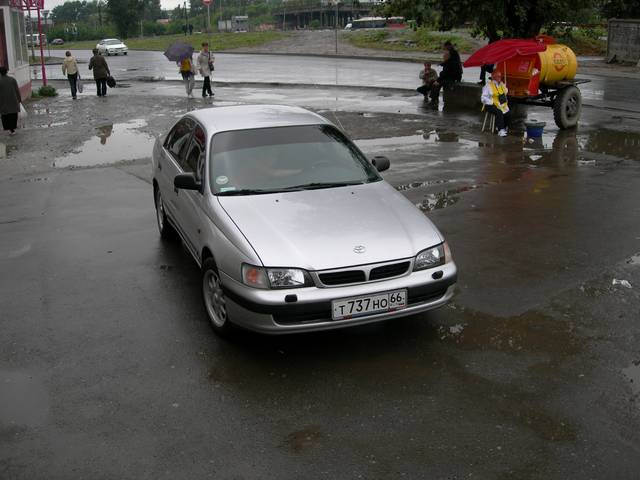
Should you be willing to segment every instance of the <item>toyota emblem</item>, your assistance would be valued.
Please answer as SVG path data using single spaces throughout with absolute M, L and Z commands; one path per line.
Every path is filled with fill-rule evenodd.
M 354 247 L 353 251 L 358 254 L 364 253 L 366 250 L 365 246 L 361 245 L 358 245 Z

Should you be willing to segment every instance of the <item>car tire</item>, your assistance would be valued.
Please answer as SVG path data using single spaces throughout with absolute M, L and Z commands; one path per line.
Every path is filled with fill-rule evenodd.
M 122 54 L 126 56 L 127 54 L 127 52 L 122 52 L 124 53 Z
M 229 320 L 225 296 L 219 272 L 213 258 L 207 258 L 202 265 L 202 290 L 204 307 L 211 325 L 215 332 L 220 335 L 228 335 L 232 330 L 233 326 Z
M 176 231 L 173 226 L 170 222 L 166 214 L 162 197 L 159 188 L 155 188 L 154 196 L 156 211 L 156 216 L 158 228 L 161 238 L 165 240 L 175 240 L 178 236 Z

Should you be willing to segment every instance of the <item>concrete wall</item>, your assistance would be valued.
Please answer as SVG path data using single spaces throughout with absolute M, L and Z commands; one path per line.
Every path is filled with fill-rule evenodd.
M 640 61 L 640 19 L 610 19 L 608 29 L 607 61 L 613 61 L 613 60 L 636 63 Z

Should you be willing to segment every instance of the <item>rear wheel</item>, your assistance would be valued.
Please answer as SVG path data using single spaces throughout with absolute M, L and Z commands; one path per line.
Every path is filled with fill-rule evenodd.
M 168 240 L 173 240 L 177 238 L 177 234 L 174 228 L 169 221 L 166 214 L 162 197 L 159 188 L 155 188 L 155 196 L 156 216 L 158 228 L 161 238 Z
M 557 126 L 562 129 L 574 127 L 577 125 L 581 111 L 581 95 L 579 89 L 575 86 L 570 86 L 560 90 L 555 100 L 553 108 L 554 114 L 554 119 Z
M 232 327 L 229 321 L 228 316 L 226 300 L 219 272 L 213 259 L 209 258 L 203 263 L 202 270 L 202 289 L 204 306 L 211 324 L 215 332 L 222 335 L 229 333 Z

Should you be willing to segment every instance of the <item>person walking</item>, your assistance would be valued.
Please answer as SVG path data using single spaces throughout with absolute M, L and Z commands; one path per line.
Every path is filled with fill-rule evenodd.
M 77 82 L 79 74 L 78 66 L 76 59 L 72 56 L 70 51 L 66 51 L 62 66 L 62 73 L 67 76 L 70 86 L 72 97 L 75 100 L 77 97 Z
M 195 84 L 194 68 L 191 55 L 184 58 L 180 61 L 176 63 L 179 65 L 180 70 L 179 70 L 182 77 L 187 95 L 189 98 L 193 98 L 192 90 Z
M 498 130 L 498 135 L 502 137 L 507 136 L 507 129 L 509 121 L 509 111 L 507 95 L 508 91 L 507 87 L 502 81 L 502 72 L 497 70 L 493 72 L 490 80 L 483 88 L 481 97 L 481 101 L 487 111 L 495 115 L 496 123 Z
M 200 74 L 204 77 L 202 92 L 202 97 L 210 96 L 214 96 L 211 87 L 211 78 L 214 68 L 215 57 L 210 52 L 208 43 L 204 42 L 202 45 L 202 49 L 197 59 Z
M 8 70 L 6 66 L 0 66 L 0 111 L 1 119 L 4 130 L 8 130 L 10 135 L 14 135 L 17 127 L 18 115 L 20 111 L 21 95 L 16 79 L 8 75 Z
M 107 86 L 107 79 L 110 75 L 110 71 L 107 63 L 104 57 L 100 55 L 98 49 L 94 48 L 93 50 L 93 57 L 91 58 L 88 66 L 89 70 L 93 70 L 93 74 L 97 89 L 97 96 L 101 97 L 106 96 Z

